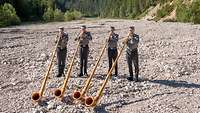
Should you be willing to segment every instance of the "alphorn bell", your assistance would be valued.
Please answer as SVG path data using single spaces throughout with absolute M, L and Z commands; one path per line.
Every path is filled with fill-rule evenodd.
M 52 69 L 53 61 L 54 60 L 57 47 L 60 40 L 60 36 L 59 39 L 56 44 L 55 48 L 53 52 L 50 64 L 49 63 L 48 69 L 46 73 L 43 81 L 40 89 L 39 92 L 33 92 L 32 95 L 32 100 L 36 102 L 38 102 L 41 98 L 44 92 L 47 81 L 48 78 L 51 70 Z
M 89 88 L 90 83 L 94 75 L 98 65 L 99 65 L 99 63 L 104 52 L 107 45 L 107 41 L 106 41 L 101 51 L 100 57 L 98 59 L 95 65 L 93 70 L 92 71 L 92 72 L 89 77 L 85 83 L 84 87 L 80 90 L 82 91 L 74 91 L 73 96 L 74 99 L 77 100 L 84 100 L 85 94 Z
M 59 98 L 63 99 L 67 84 L 71 74 L 73 65 L 74 63 L 75 57 L 77 53 L 79 46 L 80 42 L 79 40 L 76 48 L 76 50 L 72 59 L 71 63 L 67 72 L 66 77 L 64 81 L 64 83 L 62 87 L 58 89 L 56 89 L 54 93 L 57 98 Z
M 111 78 L 112 72 L 116 65 L 118 60 L 120 57 L 122 53 L 123 49 L 124 49 L 126 44 L 123 44 L 123 46 L 120 51 L 116 59 L 107 75 L 106 78 L 103 82 L 102 86 L 101 87 L 99 91 L 98 89 L 97 95 L 94 97 L 86 97 L 85 100 L 85 105 L 89 107 L 95 107 L 101 97 L 102 94 L 104 89 L 105 89 L 105 87 L 109 79 Z

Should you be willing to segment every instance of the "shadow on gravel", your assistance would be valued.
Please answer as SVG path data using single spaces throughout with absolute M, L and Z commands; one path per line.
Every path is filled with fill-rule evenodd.
M 159 84 L 166 85 L 168 86 L 177 88 L 177 87 L 192 88 L 200 88 L 200 84 L 190 83 L 186 82 L 188 81 L 183 81 L 169 80 L 150 80 L 150 82 Z
M 44 107 L 44 106 L 48 106 L 48 102 L 53 99 L 55 98 L 53 97 L 47 97 L 43 98 L 40 102 L 39 100 L 38 105 Z
M 123 103 L 125 101 L 121 100 L 119 100 L 117 101 L 104 104 L 100 104 L 102 105 L 95 107 L 97 108 L 94 108 L 95 113 L 109 113 L 108 110 L 107 112 L 105 108 L 114 104 Z
M 69 105 L 73 105 L 74 103 L 73 102 L 73 98 L 72 97 L 68 95 L 69 96 L 65 96 L 61 101 L 66 104 Z
M 24 45 L 20 44 L 16 44 L 18 45 L 5 46 L 0 47 L 0 49 L 4 49 L 13 48 L 22 47 L 27 45 L 29 44 L 22 44 Z

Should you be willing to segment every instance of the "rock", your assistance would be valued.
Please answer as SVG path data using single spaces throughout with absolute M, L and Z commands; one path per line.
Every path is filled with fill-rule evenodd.
M 19 60 L 19 63 L 23 63 L 24 61 L 23 57 L 22 59 L 21 57 Z
M 38 61 L 43 61 L 43 62 L 47 60 L 48 59 L 48 55 L 44 53 L 40 54 L 40 55 L 38 59 Z
M 130 87 L 126 86 L 123 88 L 127 91 L 129 88 Z
M 49 110 L 52 109 L 56 109 L 57 106 L 56 105 L 54 102 L 48 102 L 47 110 L 48 108 Z
M 40 110 L 34 109 L 33 108 L 32 113 L 46 113 Z
M 1 63 L 5 65 L 9 63 L 5 60 L 4 59 Z
M 61 110 L 62 110 L 63 107 L 60 105 L 59 106 L 58 105 L 56 109 Z

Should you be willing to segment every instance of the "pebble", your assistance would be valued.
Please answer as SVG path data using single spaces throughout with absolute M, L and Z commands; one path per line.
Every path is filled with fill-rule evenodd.
M 56 109 L 61 110 L 63 108 L 60 104 L 59 107 L 58 105 Z
M 44 112 L 37 110 L 35 110 L 31 113 L 42 113 Z
M 46 61 L 48 59 L 48 55 L 44 53 L 40 54 L 40 55 L 38 59 L 38 61 Z
M 22 59 L 21 57 L 19 60 L 19 63 L 23 63 L 24 61 L 23 57 Z
M 47 105 L 48 103 L 47 109 L 50 109 L 48 110 L 52 109 L 56 109 L 57 106 L 56 105 L 54 102 L 48 102 Z

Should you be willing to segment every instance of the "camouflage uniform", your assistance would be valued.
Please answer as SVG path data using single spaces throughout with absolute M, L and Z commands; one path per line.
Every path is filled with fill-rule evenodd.
M 63 34 L 60 38 L 59 36 L 60 39 L 58 43 L 57 50 L 57 54 L 58 68 L 58 76 L 62 76 L 63 73 L 64 75 L 65 61 L 66 63 L 67 48 L 68 38 L 68 34 L 67 33 L 63 33 Z M 58 41 L 56 38 L 56 43 Z
M 132 35 L 134 36 L 129 37 L 127 44 L 126 55 L 128 65 L 129 69 L 130 77 L 133 77 L 133 73 L 132 64 L 133 62 L 135 69 L 135 73 L 136 81 L 138 81 L 139 68 L 138 59 L 138 48 L 137 50 L 139 41 L 139 35 L 135 34 Z
M 114 33 L 110 36 L 112 37 L 109 37 L 108 42 L 108 53 L 109 67 L 109 71 L 111 68 L 113 63 L 116 59 L 118 54 L 117 45 L 119 35 Z M 115 74 L 117 77 L 118 73 L 118 67 L 116 63 L 115 70 Z
M 89 50 L 89 46 L 88 45 L 90 40 L 92 40 L 92 36 L 91 36 L 90 32 L 86 32 L 84 33 L 82 38 L 80 37 L 79 36 L 80 44 L 80 76 L 84 75 L 83 74 L 83 67 L 84 69 L 84 74 L 87 74 L 87 66 L 88 58 Z

